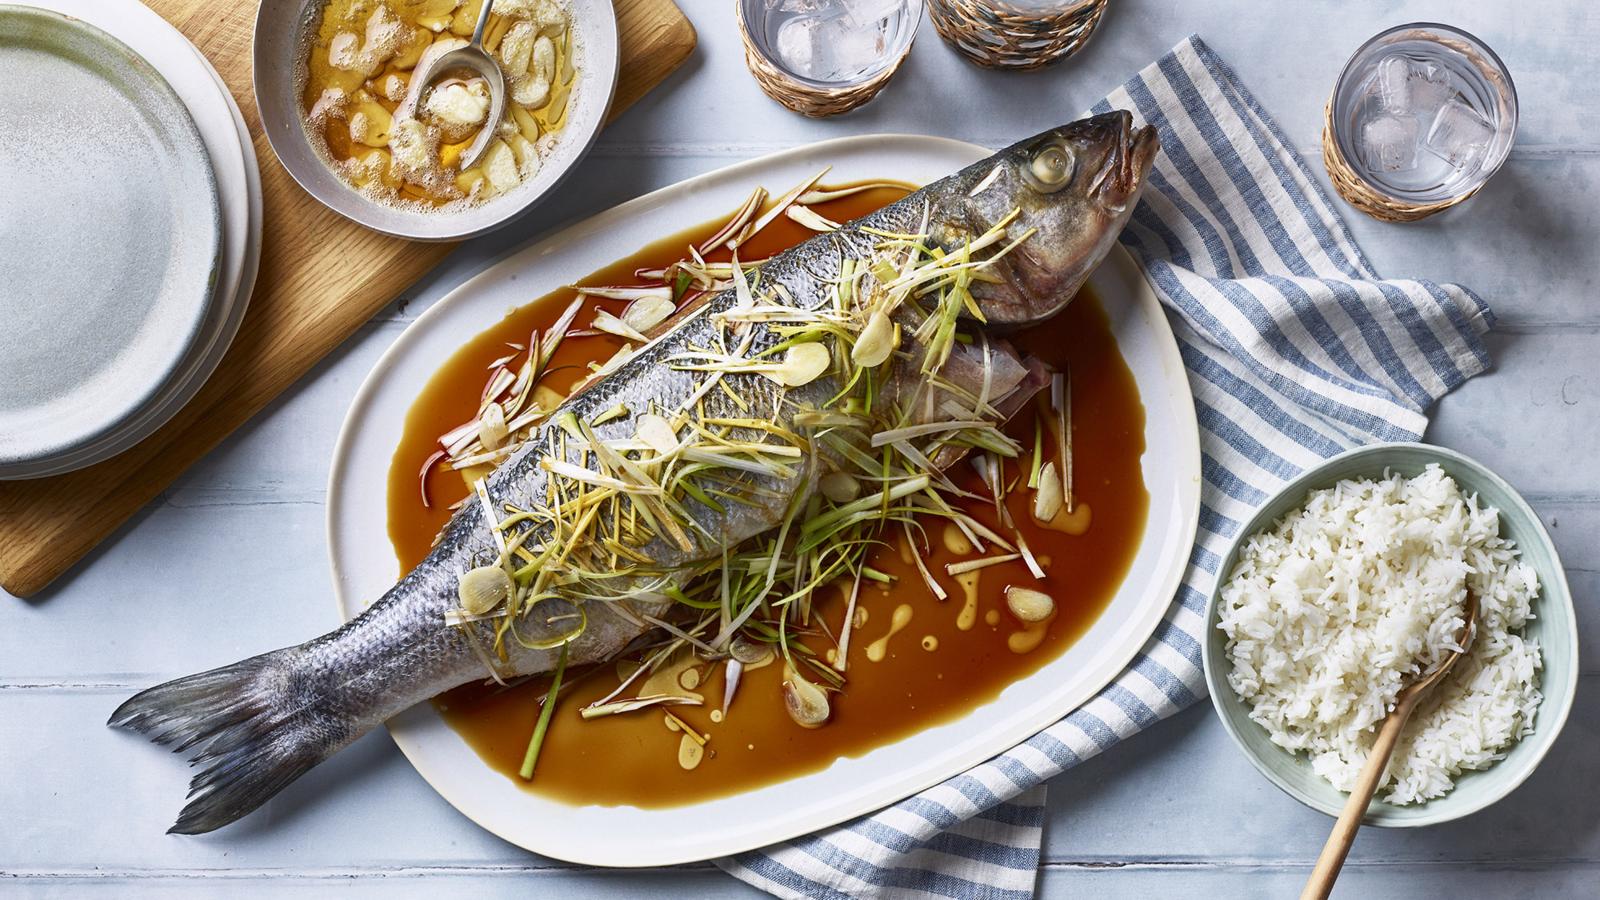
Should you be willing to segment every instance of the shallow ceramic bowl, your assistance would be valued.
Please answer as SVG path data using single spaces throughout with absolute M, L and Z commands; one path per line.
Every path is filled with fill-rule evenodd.
M 1224 726 L 1255 767 L 1283 791 L 1309 807 L 1337 817 L 1347 797 L 1315 774 L 1307 756 L 1294 754 L 1272 743 L 1265 729 L 1249 718 L 1249 709 L 1227 682 L 1231 665 L 1225 650 L 1226 636 L 1218 627 L 1218 597 L 1224 578 L 1233 568 L 1243 542 L 1304 503 L 1308 493 L 1350 478 L 1379 478 L 1387 469 L 1411 478 L 1435 462 L 1467 493 L 1499 511 L 1501 534 L 1515 541 L 1525 561 L 1536 570 L 1541 588 L 1525 633 L 1542 647 L 1543 663 L 1540 686 L 1544 696 L 1532 732 L 1515 745 L 1504 759 L 1486 770 L 1463 773 L 1450 793 L 1425 803 L 1398 807 L 1375 799 L 1368 811 L 1365 824 L 1392 827 L 1418 827 L 1454 820 L 1487 807 L 1510 793 L 1532 773 L 1560 733 L 1572 706 L 1578 675 L 1578 641 L 1574 609 L 1565 574 L 1551 539 L 1536 514 L 1508 483 L 1474 460 L 1442 447 L 1410 443 L 1389 443 L 1357 448 L 1335 456 L 1289 483 L 1246 523 L 1223 560 L 1219 582 L 1207 605 L 1203 654 L 1206 680 L 1213 704 Z
M 582 159 L 598 135 L 609 111 L 618 73 L 618 40 L 614 10 L 609 0 L 565 0 L 562 4 L 571 17 L 577 74 L 568 119 L 551 154 L 543 158 L 536 176 L 510 192 L 477 205 L 446 211 L 410 210 L 371 199 L 342 181 L 313 146 L 306 131 L 300 103 L 305 49 L 319 19 L 324 0 L 262 0 L 256 20 L 254 42 L 254 91 L 264 129 L 272 149 L 289 173 L 306 191 L 329 208 L 369 228 L 399 237 L 437 241 L 461 240 L 496 229 L 523 215 L 549 194 Z

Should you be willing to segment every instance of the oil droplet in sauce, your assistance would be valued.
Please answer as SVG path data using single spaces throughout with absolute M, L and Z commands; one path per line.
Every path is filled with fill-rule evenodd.
M 956 580 L 964 595 L 964 604 L 957 617 L 956 624 L 957 628 L 962 631 L 968 631 L 972 629 L 976 621 L 976 615 L 978 608 L 978 589 L 981 570 L 972 570 L 956 576 Z
M 638 691 L 638 696 L 667 695 L 687 697 L 703 702 L 703 695 L 692 690 L 699 685 L 698 660 L 690 649 L 686 648 L 681 650 L 659 669 L 645 678 Z M 686 675 L 692 680 L 692 684 L 686 684 Z
M 937 650 L 938 646 L 938 640 L 936 636 L 932 635 L 927 635 L 922 638 L 921 644 L 924 650 L 931 652 Z
M 630 659 L 624 659 L 617 662 L 615 666 L 617 679 L 620 683 L 626 681 L 633 676 L 640 666 L 638 661 Z
M 946 523 L 942 532 L 942 537 L 945 547 L 950 553 L 960 556 L 968 555 L 973 552 L 974 548 L 972 543 L 959 527 L 952 523 Z
M 1088 532 L 1091 524 L 1092 513 L 1088 503 L 1076 503 L 1070 512 L 1064 507 L 1052 518 L 1048 521 L 1040 521 L 1036 519 L 1043 527 L 1075 536 L 1081 536 Z
M 680 740 L 678 751 L 678 765 L 685 770 L 693 770 L 699 766 L 705 755 L 705 747 L 688 734 L 683 734 Z
M 985 612 L 984 619 L 986 624 L 993 628 L 999 624 L 1001 616 L 997 609 L 991 609 Z
M 1038 648 L 1048 634 L 1050 621 L 1054 619 L 1054 613 L 1050 618 L 1040 622 L 1030 624 L 1018 631 L 1014 632 L 1007 637 L 1007 648 L 1014 654 L 1028 654 Z
M 881 637 L 871 643 L 866 650 L 866 655 L 869 661 L 880 662 L 886 657 L 890 639 L 909 624 L 913 617 L 913 607 L 906 603 L 901 603 L 893 611 L 889 630 Z
M 1010 334 L 1013 344 L 1057 368 L 1070 363 L 1075 394 L 1095 398 L 1095 416 L 1074 430 L 1075 500 L 1095 506 L 1094 528 L 1079 537 L 1048 529 L 1031 520 L 1029 491 L 1012 492 L 1010 512 L 1037 557 L 1055 561 L 1041 587 L 1057 598 L 1060 609 L 1032 653 L 1011 653 L 1009 627 L 976 628 L 976 605 L 967 631 L 926 592 L 917 569 L 901 556 L 902 534 L 869 558 L 869 565 L 896 578 L 891 589 L 860 590 L 855 623 L 891 622 L 896 604 L 917 608 L 918 637 L 936 637 L 938 652 L 890 653 L 880 662 L 851 669 L 844 689 L 830 697 L 833 713 L 826 727 L 807 730 L 793 723 L 779 700 L 783 669 L 770 652 L 757 664 L 745 664 L 732 704 L 720 723 L 714 715 L 726 688 L 726 667 L 699 665 L 697 691 L 718 702 L 674 707 L 675 716 L 712 739 L 695 770 L 685 771 L 670 748 L 687 735 L 664 731 L 658 712 L 580 719 L 578 711 L 609 693 L 637 667 L 633 662 L 569 670 L 532 782 L 516 776 L 550 680 L 536 677 L 508 688 L 473 683 L 436 700 L 447 723 L 509 784 L 564 803 L 657 809 L 711 800 L 816 771 L 968 712 L 1059 655 L 1093 625 L 1122 582 L 1144 529 L 1149 500 L 1141 475 L 1145 412 L 1099 299 L 1086 289 L 1050 323 Z M 436 465 L 425 478 L 431 506 L 421 505 L 417 472 L 438 447 L 437 437 L 474 417 L 490 363 L 508 354 L 507 343 L 525 344 L 532 329 L 547 329 L 577 294 L 565 287 L 512 310 L 459 350 L 424 388 L 409 412 L 389 473 L 388 532 L 398 558 L 397 577 L 420 562 L 468 489 L 460 474 Z M 578 282 L 590 285 L 638 285 L 634 270 L 663 267 L 680 259 L 687 245 L 703 243 L 721 223 L 710 223 L 670 236 Z M 622 340 L 603 334 L 563 340 L 537 393 L 565 393 L 587 368 L 614 355 Z M 782 216 L 741 248 L 740 256 L 765 257 L 810 236 L 800 225 Z M 877 189 L 814 207 L 835 222 L 854 219 L 902 195 L 901 190 Z M 843 622 L 847 595 L 823 590 L 812 608 L 812 621 Z M 990 584 L 1027 583 L 1032 578 L 1021 560 L 985 569 Z M 931 572 L 961 558 L 937 536 L 920 554 Z M 599 309 L 620 315 L 626 303 L 586 295 L 576 321 L 585 327 Z M 1037 411 L 1031 403 L 1006 429 L 1025 445 L 1033 439 Z M 964 465 L 951 475 L 962 488 L 982 491 L 976 472 Z M 967 508 L 976 519 L 996 528 L 991 502 Z M 803 639 L 820 661 L 833 642 L 814 634 Z M 666 686 L 681 696 L 684 667 L 675 670 Z M 998 612 L 986 600 L 984 620 L 999 625 Z M 707 260 L 726 263 L 730 253 L 720 248 Z M 1015 462 L 1007 461 L 1007 482 L 1020 475 Z M 643 675 L 624 694 L 641 695 Z M 718 744 L 748 752 L 717 754 Z M 930 537 L 943 523 L 927 521 Z

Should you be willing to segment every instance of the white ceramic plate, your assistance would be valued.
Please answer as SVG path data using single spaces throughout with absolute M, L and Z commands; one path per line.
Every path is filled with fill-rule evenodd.
M 153 65 L 188 108 L 208 152 L 217 184 L 223 227 L 221 267 L 216 286 L 216 300 L 202 327 L 202 332 L 164 390 L 134 416 L 102 440 L 28 468 L 18 476 L 43 477 L 91 465 L 126 450 L 157 431 L 198 392 L 230 346 L 247 309 L 259 265 L 262 205 L 259 174 L 253 146 L 240 111 L 212 66 L 179 31 L 137 0 L 33 0 L 34 5 L 78 18 L 109 33 Z
M 203 333 L 215 305 L 222 252 L 222 225 L 217 183 L 208 150 L 185 103 L 161 74 L 137 53 L 102 30 L 48 10 L 11 6 L 0 11 L 0 152 L 0 236 L 7 248 L 0 260 L 0 386 L 0 476 L 14 476 L 42 462 L 77 453 L 126 429 L 168 388 Z
M 1121 351 L 1135 376 L 1146 412 L 1143 476 L 1152 499 L 1146 530 L 1126 580 L 1098 622 L 1068 651 L 969 714 L 816 772 L 738 795 L 669 810 L 567 805 L 527 792 L 485 764 L 427 703 L 390 720 L 391 735 L 419 772 L 458 810 L 502 838 L 547 856 L 605 866 L 655 866 L 708 858 L 763 846 L 859 816 L 962 772 L 1032 736 L 1093 696 L 1125 667 L 1157 625 L 1173 596 L 1192 546 L 1198 515 L 1200 473 L 1197 427 L 1187 378 L 1165 315 L 1134 262 L 1119 248 L 1090 280 L 1111 316 Z M 737 206 L 757 184 L 779 191 L 831 164 L 831 181 L 892 177 L 925 184 L 990 154 L 974 145 L 930 137 L 875 136 L 823 142 L 715 171 L 632 201 L 525 248 L 469 281 L 419 317 L 377 364 L 351 406 L 335 452 L 329 486 L 330 551 L 340 615 L 352 618 L 392 585 L 400 573 L 386 533 L 386 479 L 406 413 L 435 370 L 458 348 L 513 307 L 573 281 L 691 223 L 710 220 Z

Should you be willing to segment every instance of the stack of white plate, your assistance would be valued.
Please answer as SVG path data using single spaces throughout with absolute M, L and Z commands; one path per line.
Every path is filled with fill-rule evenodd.
M 262 210 L 259 174 L 251 140 L 238 107 L 211 65 L 182 34 L 137 0 L 30 0 L 26 6 L 0 4 L 0 479 L 36 478 L 82 468 L 122 452 L 150 436 L 177 413 L 210 377 L 234 338 L 254 286 L 259 260 Z

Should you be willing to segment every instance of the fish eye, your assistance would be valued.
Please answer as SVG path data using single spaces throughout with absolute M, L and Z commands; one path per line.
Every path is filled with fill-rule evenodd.
M 1057 191 L 1065 187 L 1072 177 L 1074 169 L 1074 157 L 1067 147 L 1058 143 L 1048 143 L 1035 151 L 1024 170 L 1025 179 L 1032 188 L 1048 193 Z

